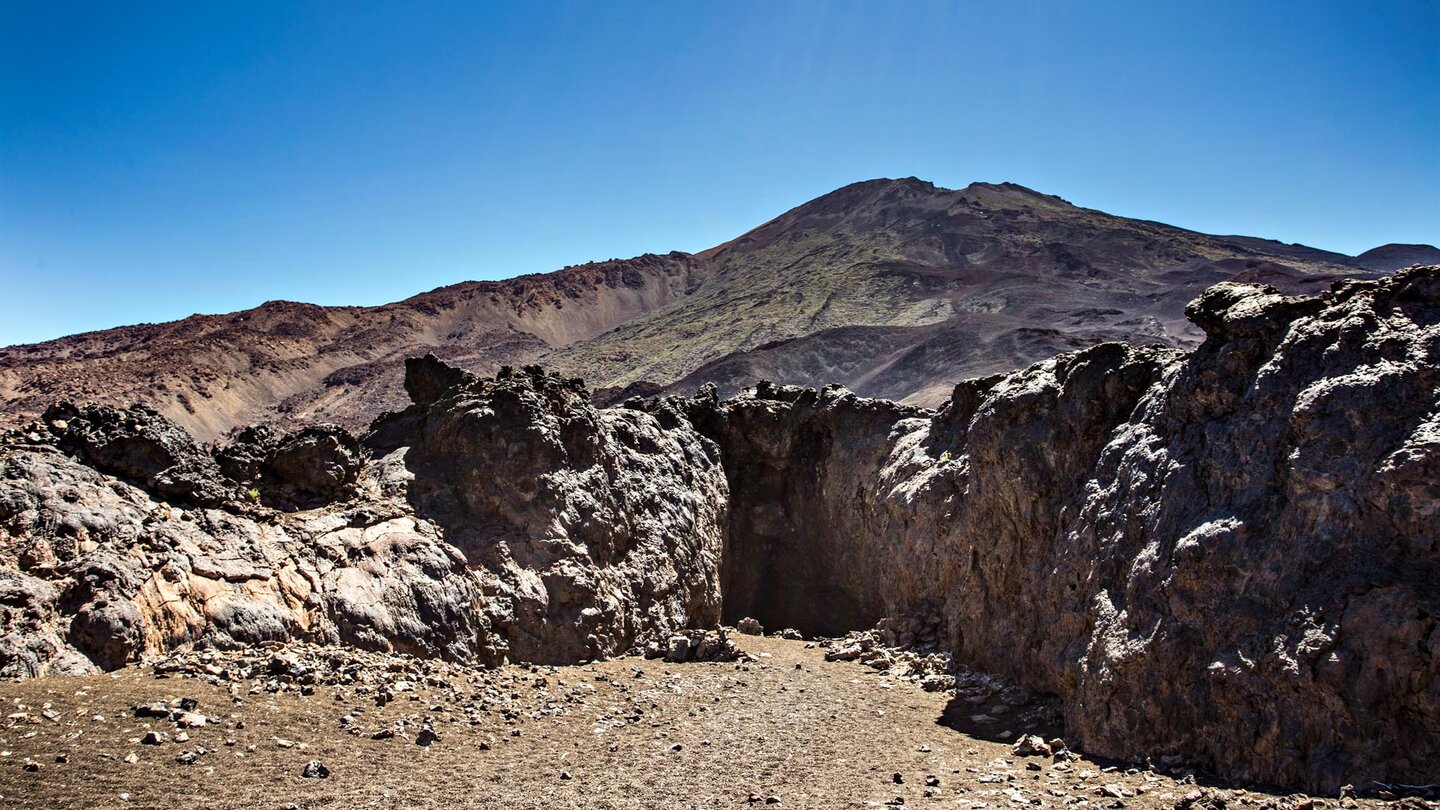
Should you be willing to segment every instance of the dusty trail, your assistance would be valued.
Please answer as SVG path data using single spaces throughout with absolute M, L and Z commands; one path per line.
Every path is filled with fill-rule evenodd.
M 928 691 L 855 662 L 825 662 L 822 650 L 800 641 L 737 636 L 753 662 L 676 664 L 633 658 L 557 668 L 508 666 L 496 671 L 448 669 L 435 675 L 452 689 L 417 678 L 384 706 L 352 687 L 316 685 L 311 695 L 265 692 L 253 681 L 238 688 L 238 706 L 226 688 L 189 678 L 161 678 L 139 666 L 84 678 L 43 678 L 0 685 L 6 718 L 0 730 L 0 805 L 36 808 L 362 808 L 763 807 L 774 796 L 783 808 L 879 807 L 900 797 L 906 806 L 962 807 L 972 810 L 1045 807 L 1170 808 L 1196 787 L 1163 775 L 1080 758 L 1071 762 L 1013 755 L 1010 744 L 973 736 L 940 724 L 954 693 Z M 133 716 L 137 703 L 194 697 L 198 714 L 217 716 L 221 722 L 184 730 L 189 740 L 175 743 L 176 723 Z M 1304 807 L 1274 794 L 1227 792 L 1231 805 Z M 305 763 L 318 758 L 331 772 L 325 780 L 300 778 Z M 425 747 L 414 742 L 426 717 L 440 738 Z M 165 737 L 159 746 L 139 742 L 152 729 Z M 180 764 L 176 757 L 202 749 L 194 764 Z M 399 727 L 399 735 L 372 740 L 375 732 Z

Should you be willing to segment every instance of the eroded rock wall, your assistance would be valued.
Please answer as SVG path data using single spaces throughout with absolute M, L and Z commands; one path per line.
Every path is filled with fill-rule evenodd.
M 928 415 L 846 393 L 765 386 L 722 404 L 707 397 L 670 401 L 720 444 L 733 491 L 725 571 L 728 613 L 814 630 L 882 615 L 921 618 L 967 664 L 1015 677 L 1030 689 L 1061 697 L 1071 731 L 1088 751 L 1130 760 L 1177 755 L 1231 777 L 1330 791 L 1350 781 L 1434 782 L 1440 770 L 1440 532 L 1435 521 L 1440 503 L 1440 268 L 1421 268 L 1375 282 L 1344 282 L 1322 297 L 1287 297 L 1259 285 L 1218 284 L 1187 310 L 1208 338 L 1192 355 L 1109 344 L 1058 357 L 1013 374 L 960 384 L 943 410 Z
M 471 565 L 495 573 L 499 587 L 490 595 L 496 621 L 509 640 L 512 655 L 521 660 L 556 663 L 616 655 L 636 645 L 643 635 L 717 625 L 721 615 L 719 567 L 728 494 L 717 448 L 675 413 L 595 409 L 584 386 L 531 367 L 518 372 L 504 370 L 493 380 L 466 379 L 447 388 L 424 381 L 448 373 L 432 360 L 410 361 L 417 403 L 411 410 L 376 425 L 376 434 L 406 444 L 405 465 L 414 476 L 404 495 L 416 512 L 444 528 L 447 541 L 465 554 Z
M 238 646 L 272 640 L 301 639 L 489 664 L 505 658 L 560 663 L 614 655 L 681 629 L 711 627 L 720 619 L 718 564 L 727 494 L 716 448 L 678 417 L 593 409 L 582 386 L 534 371 L 482 381 L 428 359 L 412 363 L 410 390 L 417 404 L 378 423 L 366 447 L 334 425 L 285 433 L 249 428 L 224 447 L 204 448 L 154 410 L 60 405 L 26 431 L 9 433 L 0 449 L 0 676 L 25 676 L 105 670 L 183 645 Z
M 109 669 L 186 644 L 202 643 L 228 647 L 274 640 L 301 639 L 481 662 L 497 662 L 505 650 L 483 610 L 482 580 L 433 527 L 391 504 L 352 502 L 289 515 L 249 513 L 175 504 L 46 448 L 8 449 L 0 458 L 0 554 L 5 636 L 0 639 L 0 674 L 12 677 Z

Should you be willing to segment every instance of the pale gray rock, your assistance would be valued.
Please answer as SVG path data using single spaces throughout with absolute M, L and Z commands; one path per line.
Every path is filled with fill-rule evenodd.
M 719 616 L 718 565 L 727 492 L 715 448 L 680 418 L 595 410 L 577 383 L 530 372 L 485 382 L 416 363 L 417 391 L 434 400 L 392 420 L 391 434 L 407 440 L 363 466 L 358 443 L 332 425 L 282 435 L 255 427 L 212 455 L 151 410 L 57 406 L 43 425 L 0 450 L 0 673 L 21 676 L 109 669 L 186 646 L 233 648 L 292 639 L 491 664 L 512 658 L 561 663 L 607 656 L 682 630 L 715 626 Z M 441 398 L 435 377 L 459 383 Z

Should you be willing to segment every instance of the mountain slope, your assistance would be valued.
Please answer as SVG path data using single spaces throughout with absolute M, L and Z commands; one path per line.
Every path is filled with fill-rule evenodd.
M 1115 217 L 1013 184 L 976 183 L 956 191 L 910 178 L 856 183 L 798 207 L 730 242 L 697 255 L 712 266 L 706 281 L 694 294 L 600 335 L 550 352 L 543 361 L 600 387 L 620 388 L 646 381 L 684 387 L 714 381 L 728 394 L 763 377 L 812 386 L 837 382 L 865 394 L 935 404 L 957 379 L 1016 368 L 1055 353 L 1109 339 L 1192 347 L 1201 336 L 1183 317 L 1183 305 L 1211 283 L 1234 278 L 1271 283 L 1295 291 L 1315 289 L 1337 278 L 1362 273 L 1345 255 L 1247 237 L 1214 237 L 1152 222 Z
M 1440 263 L 1440 250 L 1433 246 L 1424 244 L 1392 244 L 1375 247 L 1358 255 L 1354 260 L 1358 265 L 1379 272 L 1390 272 L 1414 265 L 1431 265 Z
M 244 312 L 108 330 L 0 350 L 0 427 L 23 424 L 54 399 L 67 398 L 119 405 L 146 402 L 206 441 L 255 420 L 294 425 L 325 419 L 356 429 L 404 403 L 401 359 L 429 352 L 480 374 L 536 360 L 587 380 L 601 399 L 716 382 L 727 394 L 762 379 L 818 386 L 837 382 L 864 394 L 936 405 L 959 379 L 1014 369 L 1055 353 L 1110 340 L 1192 347 L 1200 335 L 1183 317 L 1183 306 L 1209 284 L 1228 279 L 1264 282 L 1292 292 L 1313 291 L 1342 276 L 1375 275 L 1435 248 L 1391 244 L 1356 258 L 1249 236 L 1213 236 L 1090 210 L 1017 185 L 976 183 L 956 191 L 910 178 L 855 183 L 806 203 L 724 244 L 695 255 L 676 253 L 594 263 L 504 281 L 461 283 L 380 307 L 327 307 L 277 301 Z
M 400 408 L 408 401 L 401 387 L 404 357 L 431 352 L 477 372 L 492 373 L 501 365 L 528 363 L 548 349 L 599 334 L 645 311 L 683 297 L 703 280 L 704 266 L 685 253 L 588 264 L 499 282 L 465 282 L 379 307 L 327 307 L 289 302 L 271 302 L 254 309 L 228 315 L 198 315 L 172 323 L 126 327 L 78 335 L 40 344 L 0 349 L 0 397 L 5 403 L 5 422 L 15 424 L 33 417 L 53 400 L 67 398 L 119 405 L 142 402 L 153 406 L 201 438 L 212 439 L 239 425 L 257 421 L 296 423 L 325 419 L 360 428 L 381 411 Z

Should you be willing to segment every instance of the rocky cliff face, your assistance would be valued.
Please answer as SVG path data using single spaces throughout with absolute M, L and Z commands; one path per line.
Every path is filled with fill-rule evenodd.
M 285 436 L 257 427 L 223 448 L 204 448 L 154 410 L 60 405 L 25 432 L 9 434 L 0 456 L 0 675 L 21 676 L 107 669 L 189 643 L 227 647 L 299 638 L 488 664 L 504 658 L 562 663 L 615 654 L 683 628 L 713 626 L 719 619 L 718 562 L 727 492 L 714 447 L 679 420 L 595 410 L 578 384 L 532 371 L 483 382 L 430 360 L 412 363 L 409 384 L 419 404 L 382 422 L 366 448 L 335 426 L 310 427 Z
M 1208 337 L 1191 355 L 1110 344 L 1045 361 L 1021 372 L 960 384 L 945 407 L 933 415 L 837 391 L 763 387 L 733 400 L 671 400 L 719 443 L 733 489 L 724 573 L 729 615 L 753 614 L 767 625 L 826 631 L 883 616 L 909 617 L 971 665 L 1013 676 L 1032 690 L 1060 696 L 1071 731 L 1090 752 L 1131 760 L 1178 755 L 1232 777 L 1327 790 L 1360 779 L 1433 782 L 1440 773 L 1440 539 L 1433 524 L 1440 505 L 1440 268 L 1425 268 L 1375 282 L 1343 282 L 1324 296 L 1297 298 L 1258 285 L 1218 284 L 1186 310 Z
M 407 363 L 408 409 L 382 418 L 359 443 L 333 427 L 280 435 L 256 428 L 222 449 L 199 446 L 153 410 L 58 406 L 0 450 L 0 670 L 10 676 L 114 667 L 143 654 L 190 643 L 230 646 L 277 638 L 307 638 L 466 660 L 574 661 L 618 653 L 649 639 L 752 614 L 764 624 L 831 634 L 876 623 L 1059 699 L 1071 738 L 1089 752 L 1130 760 L 1185 761 L 1233 778 L 1330 791 L 1350 781 L 1437 782 L 1440 772 L 1440 370 L 1440 266 L 1375 281 L 1341 281 L 1323 296 L 1293 297 L 1259 284 L 1224 283 L 1210 288 L 1185 310 L 1206 339 L 1193 353 L 1109 343 L 1049 359 L 1021 371 L 960 383 L 938 412 L 863 397 L 835 387 L 818 390 L 766 384 L 722 402 L 712 386 L 689 398 L 632 399 L 619 409 L 594 409 L 582 384 L 529 368 L 482 379 L 428 358 Z
M 453 372 L 432 358 L 409 363 L 410 388 L 417 404 L 405 412 L 378 421 L 370 442 L 380 448 L 403 442 L 404 490 L 415 512 L 444 528 L 447 542 L 462 551 L 471 565 L 498 574 L 493 611 L 518 660 L 560 663 L 620 654 L 652 630 L 715 626 L 720 616 L 719 562 L 728 495 L 716 448 L 674 414 L 595 409 L 579 380 L 564 380 L 532 366 L 519 373 L 504 368 L 494 380 L 464 379 L 454 384 Z

